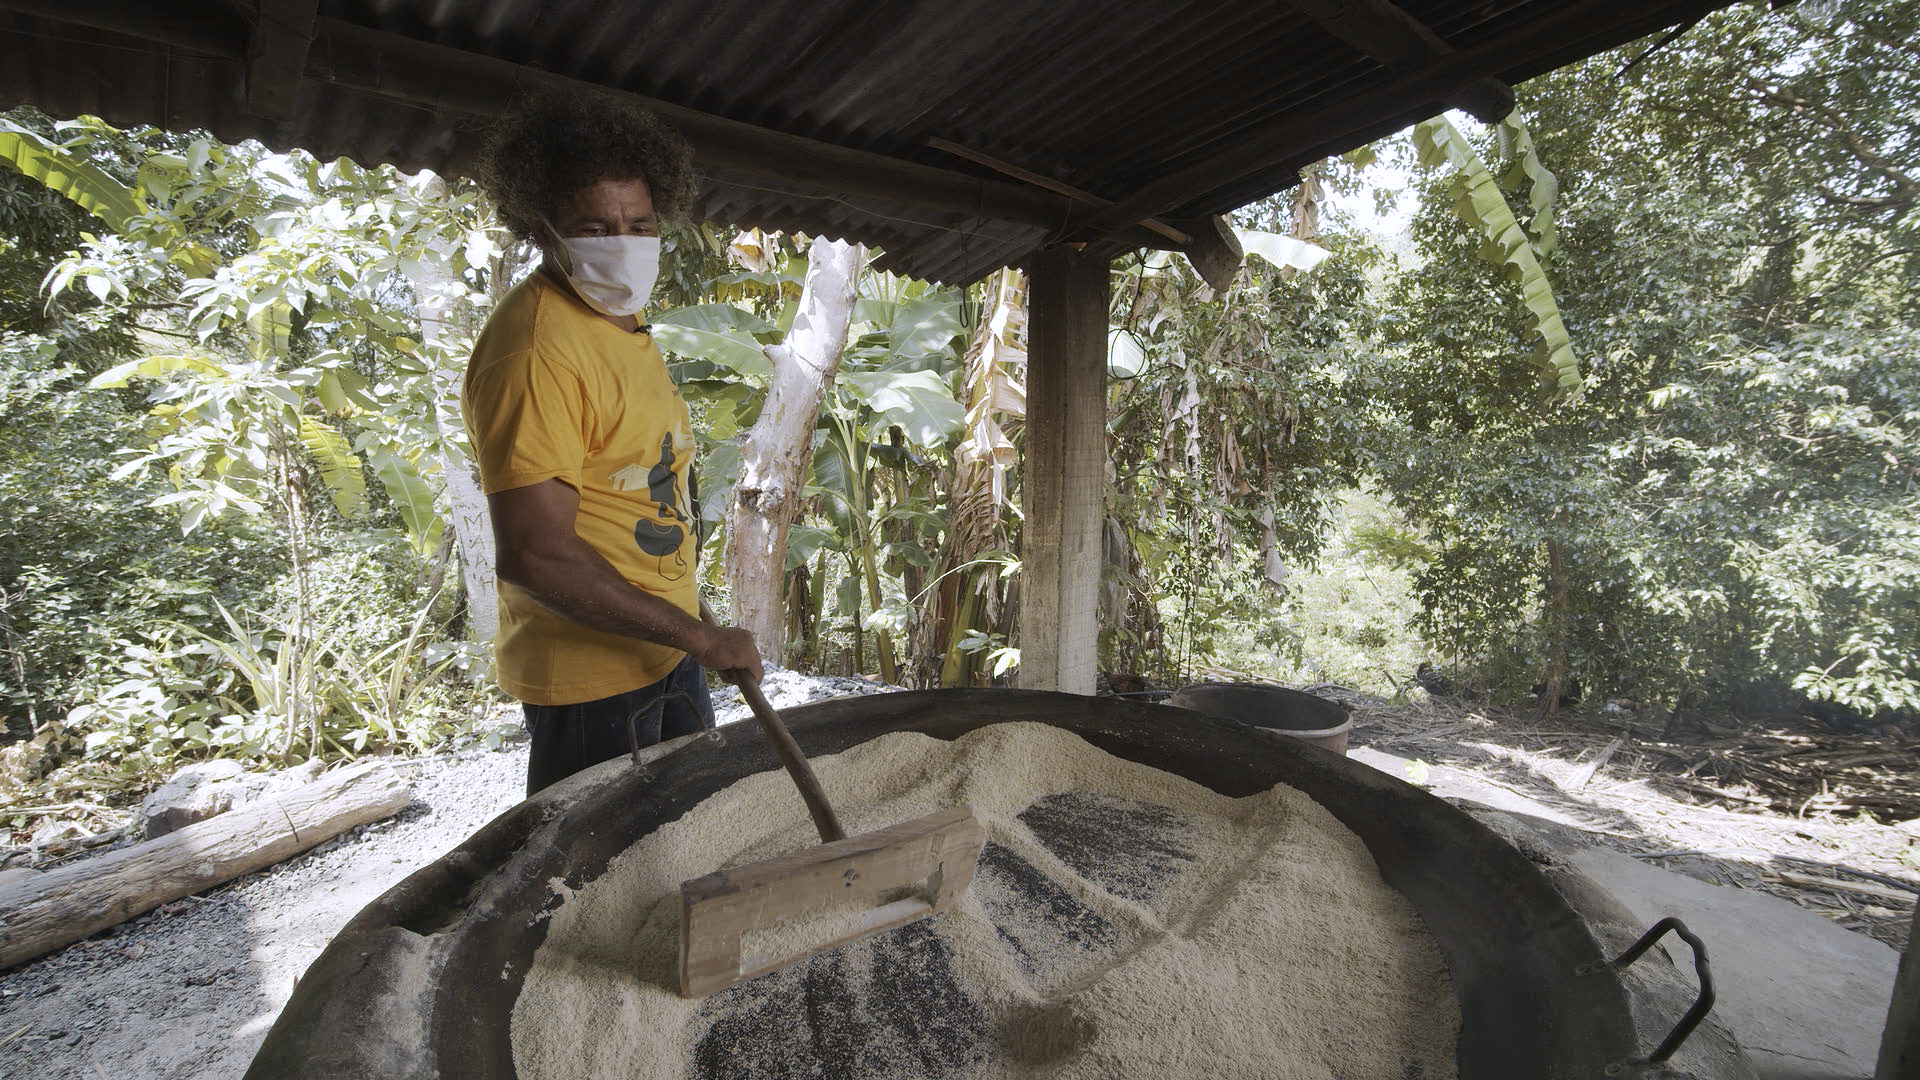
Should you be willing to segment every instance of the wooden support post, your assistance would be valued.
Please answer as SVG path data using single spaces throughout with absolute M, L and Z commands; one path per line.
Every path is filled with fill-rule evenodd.
M 1916 907 L 1907 947 L 1900 962 L 1878 1057 L 1875 1080 L 1904 1080 L 1920 1074 L 1920 956 L 1916 956 L 1916 945 L 1920 943 L 1920 907 Z
M 1018 642 L 1021 654 L 1018 682 L 1022 688 L 1094 693 L 1097 655 L 1097 596 L 1101 573 L 1106 451 L 1104 434 L 1106 334 L 1110 284 L 1107 259 L 1061 247 L 1037 254 L 1030 262 L 1029 348 Z

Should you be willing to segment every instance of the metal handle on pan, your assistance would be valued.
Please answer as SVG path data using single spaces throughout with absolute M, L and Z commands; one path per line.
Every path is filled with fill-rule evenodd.
M 626 725 L 630 749 L 630 759 L 636 767 L 642 764 L 640 752 L 642 748 L 639 744 L 635 723 L 638 718 L 649 713 L 661 714 L 668 702 L 677 699 L 686 703 L 688 708 L 697 710 L 692 698 L 689 694 L 683 691 L 673 691 L 662 694 L 647 704 L 629 714 Z
M 1658 921 L 1617 958 L 1604 965 L 1611 970 L 1620 971 L 1632 964 L 1671 929 L 1692 948 L 1699 992 L 1694 1002 L 1652 1054 L 1607 1066 L 1605 1073 L 1610 1076 L 1621 1075 L 1627 1068 L 1659 1064 L 1667 1060 L 1682 1045 L 1709 1013 L 1715 1001 L 1715 993 L 1704 943 L 1677 918 L 1671 916 Z

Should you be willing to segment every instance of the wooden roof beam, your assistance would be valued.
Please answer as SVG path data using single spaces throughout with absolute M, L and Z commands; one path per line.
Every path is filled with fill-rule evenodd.
M 304 63 L 304 77 L 450 113 L 487 117 L 504 113 L 529 93 L 544 89 L 567 89 L 618 96 L 656 111 L 688 138 L 702 164 L 749 176 L 783 194 L 838 198 L 872 198 L 959 217 L 983 217 L 1022 224 L 1056 234 L 1081 229 L 1084 217 L 1097 209 L 1037 188 L 972 175 L 765 128 L 626 91 L 325 16 L 315 16 Z M 256 44 L 243 19 L 143 0 L 0 0 L 0 9 L 126 35 L 248 64 Z M 1135 247 L 1170 247 L 1169 241 L 1148 229 L 1130 226 L 1122 239 Z M 267 8 L 313 7 L 312 0 L 264 0 Z
M 1277 113 L 1271 121 L 1234 139 L 1231 147 L 1155 179 L 1112 206 L 1094 213 L 1082 233 L 1070 239 L 1099 242 L 1103 248 L 1119 247 L 1117 232 L 1134 229 L 1147 217 L 1159 217 L 1265 169 L 1282 165 L 1314 147 L 1343 142 L 1346 136 L 1431 101 L 1435 112 L 1456 88 L 1497 71 L 1512 58 L 1554 47 L 1597 19 L 1612 18 L 1617 10 L 1613 0 L 1583 0 L 1568 4 L 1542 20 L 1507 31 L 1471 47 L 1436 59 L 1373 89 L 1332 101 L 1318 108 Z M 1668 10 L 1689 10 L 1700 5 L 1669 3 Z
M 256 20 L 248 39 L 246 76 L 247 110 L 255 115 L 274 120 L 287 120 L 293 118 L 313 36 L 319 0 L 259 0 Z
M 1291 5 L 1337 38 L 1393 70 L 1414 69 L 1456 52 L 1452 45 L 1390 0 L 1290 0 Z M 1449 95 L 1450 101 L 1488 125 L 1505 117 L 1514 106 L 1513 90 L 1498 79 L 1483 77 L 1460 84 Z
M 1216 293 L 1224 295 L 1230 288 L 1244 260 L 1244 250 L 1229 220 L 1219 214 L 1208 219 L 1188 224 L 1192 236 L 1183 250 L 1194 271 Z
M 1073 186 L 940 137 L 927 137 L 926 144 L 931 147 L 980 164 L 1015 179 L 1064 196 L 1082 204 L 1092 206 L 1111 206 L 1112 202 Z M 1189 234 L 1156 219 L 1150 218 L 1139 223 L 1145 228 L 1161 235 L 1176 245 L 1187 245 L 1191 240 Z
M 764 179 L 770 189 L 791 193 L 817 190 L 835 195 L 879 198 L 942 212 L 1001 219 L 1056 230 L 1071 228 L 1082 214 L 1069 199 L 1027 186 L 993 180 L 761 127 L 657 99 L 321 15 L 307 66 L 308 77 L 416 104 L 481 116 L 501 115 L 531 91 L 557 89 L 616 95 L 650 109 L 675 126 L 690 142 L 703 163 Z
M 0 0 L 0 10 L 136 37 L 151 42 L 222 57 L 242 58 L 247 39 L 244 23 L 225 12 L 175 4 L 160 4 L 145 0 Z

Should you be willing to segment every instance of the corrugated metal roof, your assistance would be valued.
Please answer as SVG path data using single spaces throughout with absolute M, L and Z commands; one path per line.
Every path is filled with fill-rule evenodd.
M 1150 212 L 1170 222 L 1197 221 L 1291 186 L 1301 164 L 1360 144 L 1446 107 L 1452 88 L 1488 75 L 1511 83 L 1721 6 L 1709 0 L 1620 4 L 1555 0 L 1405 0 L 1398 6 L 1461 55 L 1423 71 L 1388 67 L 1310 16 L 1311 3 L 926 0 L 858 2 L 762 0 L 263 0 L 0 0 L 0 103 L 32 102 L 57 115 L 95 113 L 115 122 L 205 128 L 225 139 L 304 147 L 318 155 L 459 172 L 469 163 L 490 114 L 521 90 L 558 75 L 678 106 L 704 161 L 703 213 L 720 221 L 845 237 L 885 248 L 889 268 L 914 276 L 965 283 L 1061 239 L 1117 247 L 1154 239 L 1126 222 L 1102 229 L 1097 210 L 928 146 L 936 137 L 1114 202 L 1189 168 L 1201 174 Z M 249 112 L 249 48 L 264 27 L 304 26 L 309 7 L 318 20 L 291 115 L 271 120 Z M 807 169 L 789 169 L 794 145 L 809 153 L 827 147 Z M 1392 16 L 1387 0 L 1355 0 L 1348 8 Z M 944 196 L 922 199 L 915 178 L 938 180 Z M 292 71 L 262 65 L 253 78 L 294 80 Z M 1274 126 L 1292 119 L 1305 127 L 1275 141 Z

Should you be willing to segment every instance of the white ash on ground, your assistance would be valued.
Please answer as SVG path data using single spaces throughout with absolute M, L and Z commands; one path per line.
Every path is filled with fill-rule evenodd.
M 1659 747 L 1668 745 L 1658 724 L 1631 714 L 1566 710 L 1550 716 L 1439 699 L 1397 706 L 1349 691 L 1335 695 L 1353 708 L 1355 757 L 1381 751 L 1408 759 L 1407 777 L 1441 794 L 1553 820 L 1591 834 L 1610 847 L 1705 882 L 1768 892 L 1898 949 L 1905 949 L 1914 905 L 1920 894 L 1920 825 L 1883 822 L 1858 812 L 1823 810 L 1816 801 L 1784 813 L 1740 786 L 1707 784 L 1699 778 L 1656 769 Z M 1909 758 L 1916 747 L 1881 736 L 1861 736 L 1864 743 L 1880 742 Z M 1889 771 L 1881 783 L 1895 789 L 1905 787 L 1905 775 Z
M 775 710 L 782 710 L 833 697 L 897 692 L 899 688 L 869 678 L 844 676 L 811 676 L 784 669 L 771 667 L 766 670 L 761 686 L 763 694 Z M 751 719 L 751 713 L 735 688 L 727 686 L 712 690 L 716 724 L 723 725 Z

